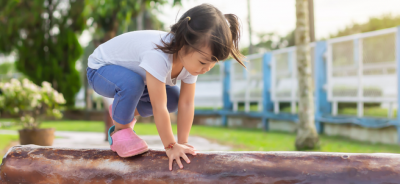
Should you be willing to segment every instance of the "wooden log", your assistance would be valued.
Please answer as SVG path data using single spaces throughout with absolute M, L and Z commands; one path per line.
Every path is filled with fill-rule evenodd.
M 278 183 L 282 184 L 297 183 L 329 184 L 362 183 L 400 183 L 400 155 L 380 153 L 369 154 L 333 153 L 311 152 L 231 152 L 200 152 L 196 155 L 186 154 L 191 161 L 189 165 L 182 159 L 184 169 L 180 169 L 174 160 L 173 171 L 168 171 L 168 158 L 163 150 L 151 150 L 139 155 L 127 158 L 121 158 L 115 153 L 108 149 L 78 149 L 46 147 L 28 145 L 26 146 L 13 146 L 3 159 L 0 172 L 0 183 L 99 183 L 237 183 Z

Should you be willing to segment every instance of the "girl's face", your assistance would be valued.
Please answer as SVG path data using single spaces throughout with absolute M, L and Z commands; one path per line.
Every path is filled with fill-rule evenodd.
M 182 53 L 185 49 L 186 48 L 182 48 L 178 53 L 178 56 L 181 62 L 185 68 L 191 75 L 196 76 L 200 74 L 203 74 L 207 72 L 212 68 L 214 67 L 217 62 L 211 60 L 211 50 L 208 46 L 206 47 L 200 48 L 201 51 L 205 52 L 205 55 L 203 52 L 203 54 L 195 50 L 192 50 L 192 52 L 187 54 Z

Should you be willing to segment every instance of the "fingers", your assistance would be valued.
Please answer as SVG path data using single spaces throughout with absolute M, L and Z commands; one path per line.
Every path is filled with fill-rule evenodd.
M 196 155 L 197 154 L 195 149 L 189 148 L 187 149 L 185 149 L 185 153 L 189 153 L 193 155 Z
M 169 170 L 172 171 L 172 168 L 173 158 L 170 158 L 169 161 Z
M 192 145 L 184 144 L 189 147 L 194 148 Z
M 190 162 L 189 158 L 185 155 L 187 154 L 185 154 L 181 157 L 189 164 Z
M 180 157 L 177 158 L 179 159 L 175 159 L 178 165 L 182 170 L 183 166 L 181 162 Z
M 172 171 L 173 164 L 174 158 L 177 163 L 180 169 L 183 169 L 183 165 L 180 159 L 181 157 L 189 164 L 191 162 L 189 158 L 187 157 L 186 153 L 189 153 L 193 155 L 197 155 L 196 151 L 193 146 L 188 147 L 190 146 L 184 147 L 183 145 L 183 150 L 181 146 L 179 150 L 175 150 L 179 152 L 171 153 L 170 153 L 166 155 L 170 158 L 169 161 L 169 170 Z M 177 155 L 179 156 L 174 156 Z M 177 148 L 179 148 L 178 146 Z
M 194 146 L 186 144 L 185 145 L 187 146 L 194 149 L 196 152 L 196 148 L 195 150 Z
M 194 147 L 193 146 L 184 144 L 184 148 L 185 150 L 190 149 L 194 149 Z

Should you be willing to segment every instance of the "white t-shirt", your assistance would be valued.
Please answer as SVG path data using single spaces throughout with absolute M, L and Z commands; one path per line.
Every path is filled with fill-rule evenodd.
M 191 84 L 196 82 L 197 77 L 190 74 L 184 67 L 180 73 L 176 78 L 171 79 L 171 75 L 173 58 L 173 54 L 167 54 L 156 48 L 155 44 L 162 45 L 161 39 L 168 43 L 174 35 L 170 34 L 167 38 L 167 32 L 151 30 L 146 30 L 142 31 L 134 31 L 122 34 L 113 38 L 110 40 L 98 46 L 88 58 L 88 66 L 93 69 L 98 69 L 103 66 L 112 64 L 122 66 L 133 71 L 142 76 L 146 85 L 146 71 L 153 75 L 154 77 L 168 85 L 172 86 L 176 85 L 176 80 L 181 80 L 185 83 Z

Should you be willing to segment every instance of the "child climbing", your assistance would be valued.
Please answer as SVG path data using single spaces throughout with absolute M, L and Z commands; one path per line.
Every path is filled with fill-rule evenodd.
M 111 149 L 122 157 L 128 157 L 140 154 L 148 151 L 148 146 L 144 140 L 139 137 L 133 129 L 136 122 L 135 116 L 149 117 L 153 115 L 157 129 L 169 160 L 169 170 L 172 170 L 172 164 L 174 159 L 182 170 L 181 156 L 187 163 L 191 163 L 185 153 L 196 155 L 196 149 L 187 142 L 194 115 L 194 105 L 195 85 L 198 75 L 206 73 L 220 60 L 224 60 L 231 56 L 244 66 L 241 60 L 243 56 L 238 49 L 238 43 L 240 35 L 240 27 L 237 16 L 233 14 L 223 14 L 213 6 L 206 3 L 192 8 L 183 14 L 179 21 L 172 26 L 170 32 L 152 30 L 134 31 L 119 35 L 97 47 L 88 59 L 87 77 L 89 84 L 95 92 L 105 97 L 114 98 L 113 104 L 108 108 L 114 124 L 108 131 L 108 138 Z M 178 140 L 176 143 L 171 127 L 169 113 L 177 111 Z M 176 80 L 181 80 L 181 89 L 176 86 Z

